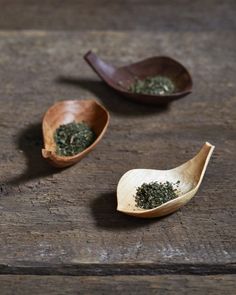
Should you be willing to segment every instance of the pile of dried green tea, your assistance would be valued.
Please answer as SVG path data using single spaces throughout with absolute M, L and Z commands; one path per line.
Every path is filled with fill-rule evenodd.
M 56 153 L 61 156 L 72 156 L 77 154 L 81 152 L 93 143 L 96 138 L 95 134 L 91 128 L 84 122 L 78 122 L 80 123 L 73 122 L 71 123 L 62 125 L 57 128 L 54 134 L 54 138 L 56 145 Z
M 129 90 L 133 93 L 145 94 L 154 95 L 165 95 L 173 93 L 175 89 L 175 87 L 171 79 L 168 78 L 164 76 L 154 76 L 152 77 L 148 77 L 143 80 L 136 78 L 132 85 L 130 86 Z
M 139 187 L 137 189 L 135 197 L 136 207 L 139 207 L 145 209 L 151 209 L 159 206 L 179 196 L 177 195 L 178 191 L 178 188 L 180 181 L 175 182 L 174 184 L 167 181 L 163 183 L 162 182 L 158 182 L 144 183 Z

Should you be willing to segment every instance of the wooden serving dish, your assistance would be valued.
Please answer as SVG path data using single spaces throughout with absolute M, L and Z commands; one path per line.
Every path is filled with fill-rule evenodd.
M 194 158 L 175 168 L 168 170 L 138 169 L 134 169 L 127 172 L 121 177 L 117 187 L 117 210 L 126 214 L 142 218 L 147 218 L 160 217 L 171 213 L 177 210 L 186 204 L 197 192 L 203 179 L 208 163 L 215 147 L 209 143 L 206 142 Z M 154 181 L 163 182 L 167 181 L 174 183 L 180 180 L 179 191 L 179 196 L 159 206 L 152 209 L 144 209 L 136 207 L 135 200 L 136 189 L 145 182 L 146 184 Z
M 94 100 L 68 100 L 59 102 L 50 107 L 44 116 L 42 125 L 44 142 L 44 147 L 42 150 L 42 155 L 54 166 L 62 168 L 75 164 L 88 154 L 91 150 L 95 148 L 103 136 L 107 128 L 109 121 L 109 114 L 107 110 L 97 102 Z M 54 134 L 56 130 L 59 126 L 63 124 L 67 124 L 74 121 L 79 122 L 84 121 L 95 132 L 96 136 L 96 140 L 87 148 L 83 151 L 73 156 L 60 156 L 56 154 L 56 145 L 54 139 Z
M 190 74 L 182 64 L 171 58 L 162 56 L 148 58 L 139 62 L 128 65 L 123 67 L 117 68 L 103 61 L 90 50 L 84 57 L 87 62 L 103 81 L 112 88 L 119 92 L 123 95 L 137 102 L 148 104 L 167 104 L 174 100 L 182 98 L 192 92 L 192 79 Z M 171 79 L 175 86 L 175 92 L 167 95 L 153 95 L 136 93 L 132 93 L 129 89 L 130 85 L 134 82 L 136 78 L 143 79 L 153 76 L 157 76 L 158 75 L 165 76 Z

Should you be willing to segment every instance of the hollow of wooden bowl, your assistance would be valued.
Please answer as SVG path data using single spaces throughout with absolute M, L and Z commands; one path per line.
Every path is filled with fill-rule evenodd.
M 75 164 L 88 154 L 92 149 L 94 149 L 99 142 L 102 138 L 106 130 L 109 123 L 109 114 L 107 110 L 97 102 L 94 100 L 67 100 L 58 102 L 49 108 L 43 118 L 42 126 L 44 143 L 44 148 L 42 149 L 42 153 L 43 157 L 47 159 L 49 163 L 56 167 L 61 168 L 69 166 Z M 90 146 L 80 153 L 73 156 L 61 156 L 56 154 L 56 145 L 54 139 L 54 134 L 56 130 L 59 126 L 63 124 L 67 124 L 73 122 L 73 121 L 78 122 L 84 121 L 94 131 L 96 135 L 96 139 Z
M 170 78 L 173 82 L 175 86 L 175 92 L 171 94 L 165 95 L 156 95 L 140 94 L 132 93 L 128 91 L 124 91 L 124 94 L 129 98 L 142 103 L 159 104 L 165 104 L 169 103 L 174 100 L 179 99 L 191 93 L 193 84 L 192 79 L 188 71 L 182 64 L 175 60 L 169 57 L 159 56 L 161 57 L 155 57 L 149 58 L 134 64 L 122 68 L 120 69 L 132 73 L 132 79 L 125 79 L 122 84 L 128 89 L 133 82 L 135 77 L 137 77 L 142 80 L 148 77 L 157 76 L 164 76 Z M 117 77 L 119 77 L 119 72 Z
M 195 157 L 184 164 L 173 169 L 169 170 L 138 169 L 131 170 L 122 175 L 117 187 L 117 201 L 118 203 L 117 210 L 126 214 L 142 218 L 151 218 L 164 216 L 174 212 L 189 202 L 196 193 L 199 188 L 201 183 L 214 148 L 211 144 L 205 143 L 201 150 Z M 155 208 L 147 210 L 135 207 L 135 201 L 136 189 L 145 182 L 149 183 L 154 181 L 163 182 L 168 181 L 172 183 L 180 182 L 178 189 L 179 190 L 178 197 Z

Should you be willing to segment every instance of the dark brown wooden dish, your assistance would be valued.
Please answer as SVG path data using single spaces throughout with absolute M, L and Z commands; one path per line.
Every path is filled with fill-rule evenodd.
M 175 60 L 169 57 L 164 57 L 164 56 L 148 58 L 139 62 L 118 68 L 106 63 L 90 50 L 84 57 L 86 61 L 98 75 L 103 80 L 111 87 L 127 97 L 135 101 L 148 104 L 167 104 L 174 100 L 182 98 L 192 92 L 192 79 L 190 74 L 184 66 Z M 143 79 L 147 77 L 156 76 L 159 75 L 166 76 L 172 80 L 176 89 L 174 93 L 166 95 L 153 95 L 132 93 L 129 90 L 130 85 L 134 82 L 136 78 Z

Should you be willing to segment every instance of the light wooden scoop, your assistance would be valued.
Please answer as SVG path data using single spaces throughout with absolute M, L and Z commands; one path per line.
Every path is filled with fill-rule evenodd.
M 209 161 L 214 149 L 214 146 L 206 142 L 196 156 L 187 162 L 173 169 L 169 170 L 136 169 L 130 170 L 123 175 L 120 180 L 117 187 L 117 201 L 118 203 L 117 210 L 130 215 L 143 218 L 147 218 L 160 217 L 171 213 L 183 206 L 195 195 L 201 183 Z M 149 183 L 154 181 L 163 182 L 168 181 L 174 183 L 180 181 L 178 189 L 178 197 L 163 204 L 155 208 L 146 210 L 136 207 L 135 201 L 136 189 L 144 183 Z
M 109 114 L 107 110 L 102 106 L 94 100 L 69 100 L 65 101 L 58 102 L 48 109 L 48 110 L 44 116 L 42 125 L 44 142 L 44 149 L 42 149 L 42 153 L 43 157 L 47 159 L 54 166 L 61 168 L 69 166 L 74 164 L 82 159 L 86 155 L 96 146 L 103 136 L 107 128 L 109 121 Z M 60 156 L 56 154 L 56 145 L 54 139 L 54 134 L 56 130 L 60 125 L 70 123 L 74 121 L 79 122 L 84 121 L 95 132 L 96 136 L 96 140 L 87 148 L 83 151 L 73 156 Z

